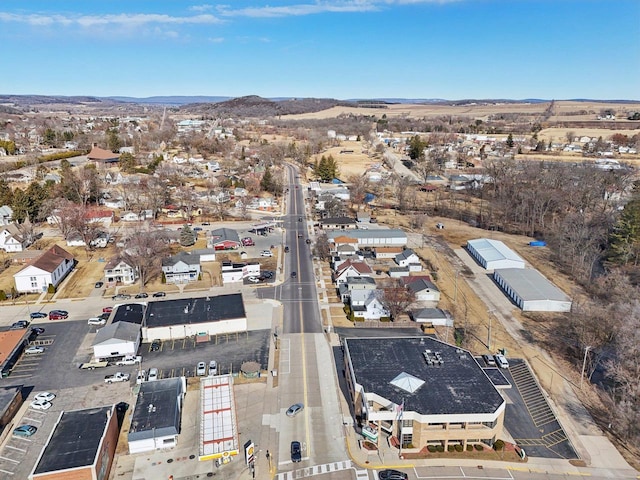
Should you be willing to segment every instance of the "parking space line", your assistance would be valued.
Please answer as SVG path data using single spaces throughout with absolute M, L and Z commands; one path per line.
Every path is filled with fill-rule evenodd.
M 28 417 L 23 417 L 23 420 L 26 420 L 34 422 L 42 423 L 43 420 L 39 419 L 32 418 Z
M 12 459 L 4 456 L 0 456 L 0 459 L 15 463 L 16 464 L 18 464 L 22 462 L 19 460 Z
M 5 473 L 10 475 L 14 475 L 15 473 L 13 472 L 1 469 L 0 468 L 0 472 Z
M 10 448 L 18 451 L 25 452 L 27 451 L 24 449 L 20 449 L 22 448 L 15 447 L 11 445 L 6 445 L 6 448 Z

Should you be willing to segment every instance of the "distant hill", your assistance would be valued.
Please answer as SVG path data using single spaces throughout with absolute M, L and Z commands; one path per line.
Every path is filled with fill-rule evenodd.
M 276 101 L 253 95 L 230 99 L 216 103 L 195 103 L 182 106 L 180 110 L 186 113 L 216 116 L 254 117 L 261 118 L 322 111 L 338 105 L 349 106 L 357 106 L 356 102 L 341 101 L 333 99 L 326 99 L 306 98 L 300 99 L 296 98 L 284 99 Z
M 105 97 L 115 101 L 127 103 L 145 104 L 178 106 L 187 104 L 200 103 L 216 103 L 228 100 L 232 97 L 218 96 L 156 96 L 140 98 L 134 97 L 115 96 L 111 97 Z

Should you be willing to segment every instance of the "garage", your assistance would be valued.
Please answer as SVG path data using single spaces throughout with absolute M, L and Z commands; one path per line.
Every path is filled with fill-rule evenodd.
M 525 261 L 518 255 L 501 241 L 490 239 L 482 238 L 467 241 L 467 250 L 471 255 L 481 266 L 487 270 L 514 268 L 525 269 Z
M 494 271 L 494 280 L 518 307 L 525 311 L 558 312 L 569 312 L 571 309 L 572 301 L 568 296 L 536 270 L 532 269 L 521 269 L 514 268 L 510 269 L 499 269 Z

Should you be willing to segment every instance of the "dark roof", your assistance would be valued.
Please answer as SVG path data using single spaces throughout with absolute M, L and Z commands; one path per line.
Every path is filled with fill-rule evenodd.
M 238 293 L 226 295 L 150 302 L 145 315 L 146 326 L 151 328 L 173 325 L 193 324 L 242 318 L 246 317 L 242 294 Z
M 417 293 L 427 290 L 438 292 L 439 291 L 435 284 L 427 280 L 423 279 L 419 279 L 419 280 L 408 283 L 407 287 L 414 292 Z
M 405 410 L 425 415 L 494 413 L 505 401 L 470 352 L 426 336 L 383 338 L 347 338 L 344 342 L 354 370 L 356 382 L 362 386 L 366 392 L 374 393 L 398 405 L 405 401 Z M 389 383 L 404 372 L 425 382 L 422 386 L 412 393 Z M 424 356 L 425 350 L 431 350 L 433 357 L 437 351 L 443 361 L 439 364 L 429 365 Z
M 230 241 L 240 243 L 240 239 L 237 231 L 229 228 L 221 228 L 210 231 L 210 235 L 211 239 L 217 243 L 225 241 Z
M 406 248 L 408 249 L 405 249 L 397 255 L 396 254 L 395 260 L 400 261 L 404 259 L 408 259 L 410 256 L 415 255 L 415 252 L 411 249 Z
M 412 310 L 411 314 L 413 318 L 426 319 L 447 319 L 451 316 L 445 311 L 441 309 L 437 308 L 423 308 L 421 309 Z
M 188 265 L 200 265 L 200 254 L 194 254 L 184 251 L 182 251 L 172 256 L 168 257 L 162 259 L 162 266 L 173 266 L 180 262 L 183 262 Z
M 178 399 L 184 392 L 183 377 L 177 377 L 141 383 L 131 421 L 128 437 L 129 442 L 160 436 L 177 435 L 180 430 L 180 403 Z
M 136 303 L 128 303 L 119 306 L 116 310 L 113 318 L 112 323 L 121 322 L 135 323 L 136 324 L 141 325 L 144 317 L 145 308 L 144 305 Z
M 73 261 L 73 256 L 68 252 L 59 246 L 55 245 L 52 247 L 31 263 L 31 265 L 49 273 L 54 272 L 60 265 L 66 261 Z
M 496 387 L 507 388 L 511 388 L 511 384 L 507 378 L 503 374 L 500 368 L 494 367 L 485 367 L 484 371 Z
M 7 409 L 14 400 L 17 395 L 21 395 L 22 389 L 22 385 L 16 385 L 10 386 L 0 387 L 0 416 L 4 416 Z
M 63 412 L 47 444 L 44 449 L 33 474 L 39 474 L 92 465 L 95 459 L 110 416 L 114 414 L 114 406 L 104 406 L 95 408 Z
M 321 219 L 320 223 L 325 224 L 335 224 L 346 225 L 351 224 L 355 225 L 356 221 L 353 219 L 349 217 L 333 217 L 329 218 Z

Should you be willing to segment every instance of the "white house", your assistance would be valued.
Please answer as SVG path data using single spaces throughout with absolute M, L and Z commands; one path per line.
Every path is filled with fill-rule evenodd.
M 14 280 L 17 291 L 21 293 L 39 293 L 47 290 L 49 283 L 56 288 L 73 268 L 76 263 L 72 255 L 57 245 L 56 244 L 14 275 Z
M 95 358 L 99 360 L 115 357 L 128 356 L 136 356 L 141 340 L 141 329 L 139 324 L 122 321 L 119 321 L 100 328 L 97 332 L 92 345 Z
M 139 212 L 133 212 L 131 211 L 123 213 L 120 217 L 122 221 L 135 222 L 139 221 L 143 221 L 150 218 L 153 218 L 153 214 L 152 210 L 144 210 Z
M 361 318 L 365 320 L 378 320 L 383 317 L 388 317 L 390 314 L 388 310 L 384 307 L 379 299 L 381 292 L 380 290 L 354 290 L 351 292 L 350 303 L 351 309 L 355 318 Z
M 354 277 L 371 276 L 373 273 L 372 269 L 364 261 L 356 261 L 348 258 L 345 262 L 341 263 L 334 273 L 333 278 L 334 282 L 339 285 L 348 281 L 350 277 Z
M 6 205 L 4 205 L 0 207 L 0 225 L 7 225 L 11 223 L 13 215 L 13 211 L 10 206 Z
M 175 255 L 162 259 L 162 270 L 167 284 L 175 284 L 192 282 L 198 280 L 201 273 L 200 256 L 196 254 L 192 254 L 188 252 L 180 252 Z
M 11 223 L 0 227 L 0 248 L 6 252 L 20 252 L 24 250 L 32 243 L 30 236 L 23 233 L 18 225 L 14 223 Z
M 416 301 L 421 302 L 439 302 L 441 294 L 438 288 L 433 284 L 428 276 L 405 276 L 400 278 L 404 285 L 412 291 L 415 295 Z
M 395 257 L 395 261 L 398 266 L 405 267 L 409 267 L 409 271 L 421 271 L 422 268 L 419 257 L 417 255 L 413 250 L 409 249 L 405 249 Z
M 130 285 L 134 283 L 138 277 L 136 269 L 121 258 L 119 257 L 114 257 L 105 265 L 104 272 L 104 276 L 106 283 L 110 286 L 118 284 Z

